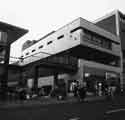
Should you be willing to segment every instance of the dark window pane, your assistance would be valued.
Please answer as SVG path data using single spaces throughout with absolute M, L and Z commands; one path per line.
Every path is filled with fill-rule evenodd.
M 39 49 L 44 47 L 43 46 L 42 44 L 40 47 L 39 45 Z
M 46 44 L 48 45 L 52 43 L 52 41 L 50 41 Z
M 35 52 L 37 50 L 33 49 L 32 52 Z
M 64 35 L 60 35 L 62 36 L 57 37 L 57 39 L 60 39 L 64 37 Z

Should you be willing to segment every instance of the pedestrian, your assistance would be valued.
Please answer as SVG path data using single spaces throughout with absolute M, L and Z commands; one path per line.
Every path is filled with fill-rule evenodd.
M 108 89 L 108 93 L 107 100 L 112 100 L 110 101 L 114 100 L 114 88 L 111 86 L 109 86 Z
M 75 81 L 74 81 L 71 83 L 70 90 L 73 94 L 75 98 L 77 95 L 78 87 L 78 83 Z
M 81 102 L 85 100 L 86 94 L 86 90 L 83 84 L 80 84 L 78 88 L 78 95 L 79 99 Z
M 77 97 L 78 85 L 79 84 L 78 81 L 76 81 L 74 87 L 74 97 Z

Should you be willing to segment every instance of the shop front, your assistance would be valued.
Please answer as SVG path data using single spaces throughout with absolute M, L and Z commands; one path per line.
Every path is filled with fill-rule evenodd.
M 84 70 L 84 81 L 86 82 L 87 86 L 87 91 L 88 93 L 93 95 L 102 96 L 107 94 L 108 88 L 109 86 L 113 86 L 117 87 L 120 86 L 120 79 L 118 74 L 111 72 L 110 72 L 103 70 L 95 68 L 85 67 Z

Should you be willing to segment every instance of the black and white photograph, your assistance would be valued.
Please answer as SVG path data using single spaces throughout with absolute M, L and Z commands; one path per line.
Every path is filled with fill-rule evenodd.
M 5 0 L 1 0 L 0 13 L 0 120 L 125 120 L 125 0 Z

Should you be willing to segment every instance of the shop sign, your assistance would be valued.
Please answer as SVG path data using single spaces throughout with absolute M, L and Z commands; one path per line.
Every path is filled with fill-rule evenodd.
M 106 72 L 106 79 L 115 78 L 118 76 L 114 73 L 108 72 Z

